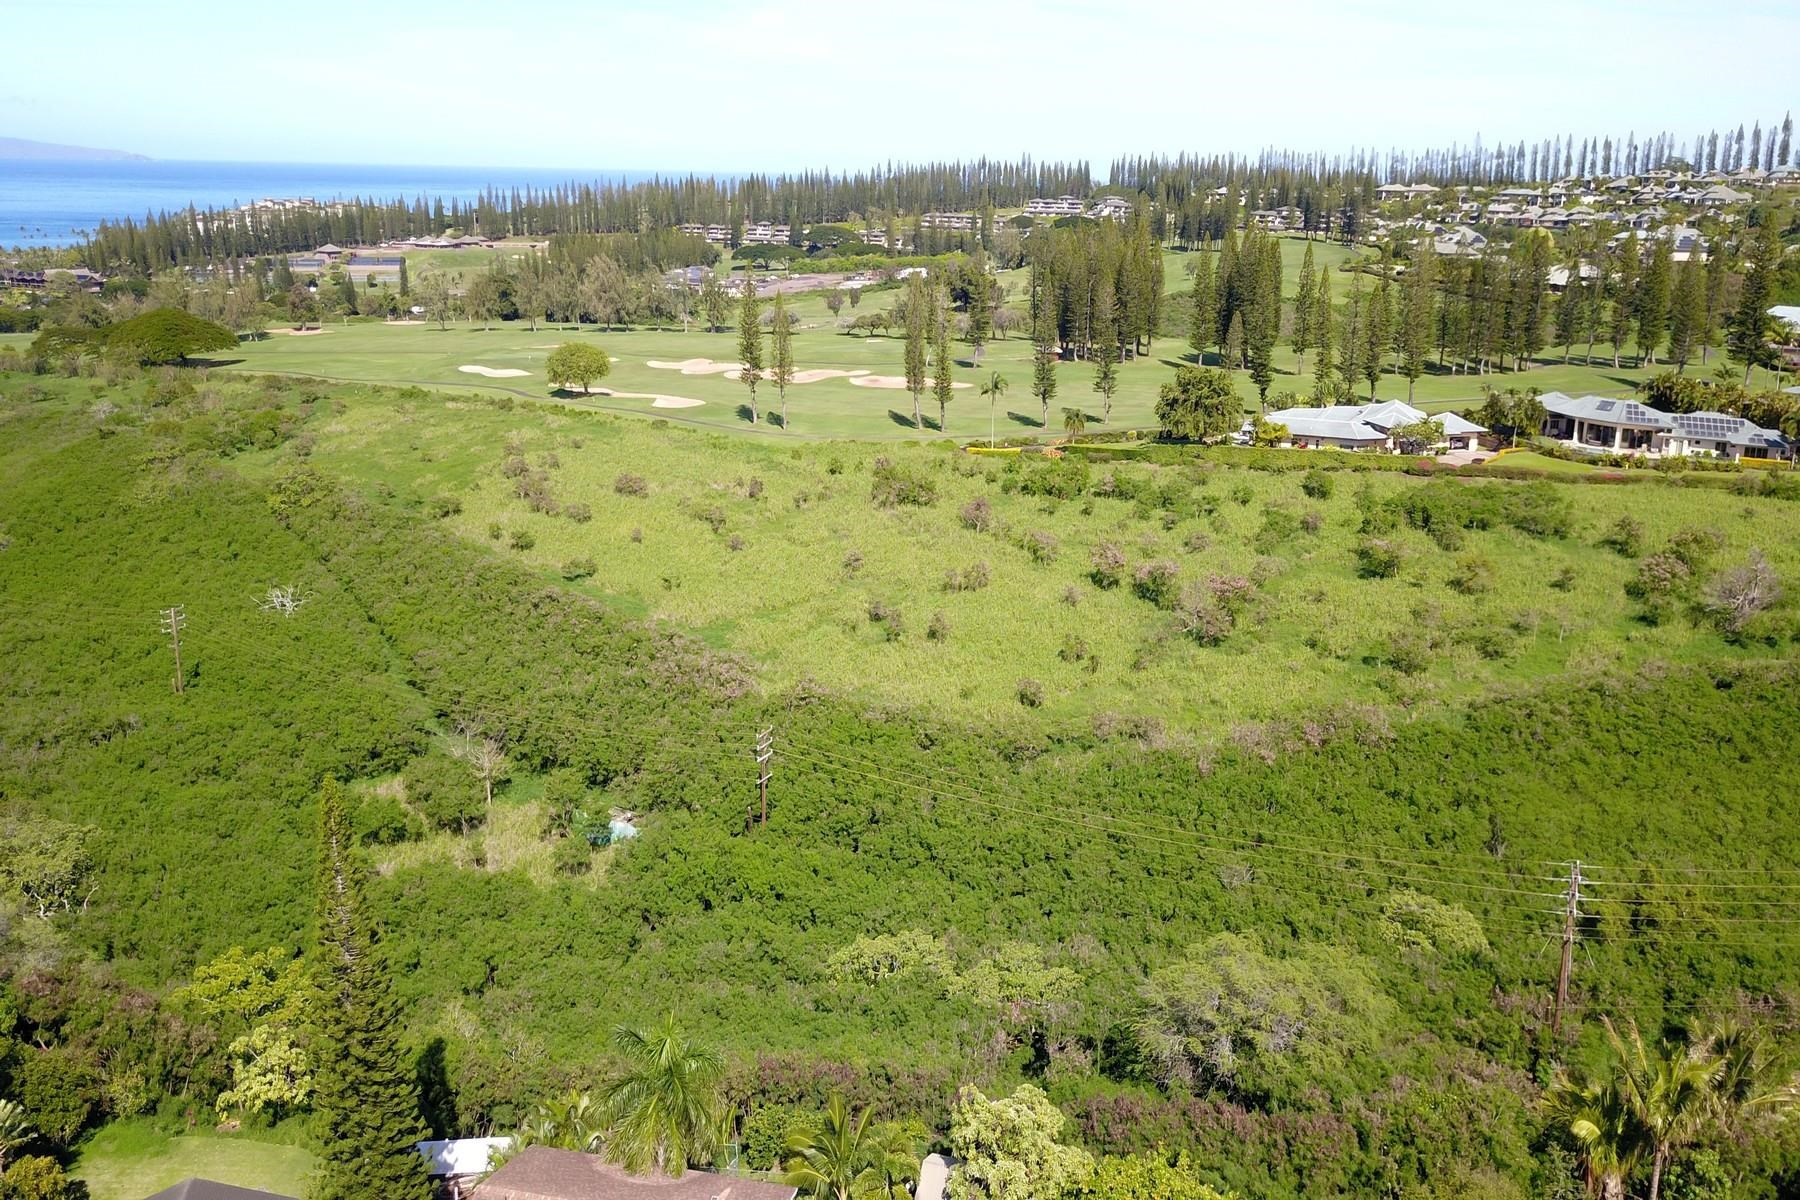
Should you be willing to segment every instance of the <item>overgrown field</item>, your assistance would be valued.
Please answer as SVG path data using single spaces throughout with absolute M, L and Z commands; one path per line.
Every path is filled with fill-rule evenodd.
M 210 1106 L 224 1075 L 223 1037 L 171 993 L 228 947 L 300 946 L 307 936 L 314 794 L 322 775 L 351 779 L 414 1048 L 442 1041 L 455 1111 L 436 1110 L 444 1132 L 508 1127 L 537 1099 L 596 1078 L 610 1026 L 671 1010 L 729 1056 L 740 1115 L 817 1102 L 832 1085 L 939 1126 L 958 1082 L 1041 1081 L 1095 1149 L 1188 1148 L 1207 1178 L 1254 1195 L 1461 1194 L 1472 1171 L 1497 1195 L 1566 1194 L 1570 1164 L 1533 1105 L 1554 1064 L 1589 1055 L 1606 1012 L 1646 1023 L 1729 1010 L 1792 1030 L 1796 948 L 1787 899 L 1800 846 L 1791 767 L 1800 702 L 1790 601 L 1732 623 L 1703 606 L 1754 545 L 1792 582 L 1794 503 L 1711 488 L 1527 484 L 1335 472 L 1328 481 L 1192 464 L 1061 464 L 979 458 L 931 448 L 775 447 L 627 421 L 309 385 L 174 376 L 115 384 L 0 377 L 0 833 L 14 852 L 83 825 L 94 866 L 43 920 L 8 876 L 0 1073 L 53 1059 L 88 1090 L 75 1131 L 106 1116 Z M 1143 1024 L 1224 953 L 1250 995 L 1318 1004 L 1319 1040 L 1270 1041 L 1238 1075 L 1184 1077 L 1156 1058 Z M 1547 1029 L 1563 864 L 1579 856 L 1589 872 L 1571 1014 L 1560 1038 Z M 1792 1144 L 1755 1137 L 1724 1151 L 1758 1197 L 1796 1163 Z M 749 828 L 755 730 L 770 725 L 778 746 L 768 825 Z M 487 738 L 504 750 L 492 809 L 449 751 Z M 642 836 L 599 852 L 582 835 L 615 808 L 636 813 Z M 181 695 L 156 610 L 186 605 Z M 1116 587 L 1089 579 L 1095 543 L 1117 540 L 1125 559 Z M 988 586 L 945 592 L 943 574 L 983 561 Z M 1138 584 L 1138 567 L 1168 559 L 1176 579 Z M 1021 676 L 1043 684 L 1041 707 L 1022 702 Z M 1655 588 L 1623 589 L 1653 559 Z M 985 498 L 986 532 L 961 514 Z
M 387 493 L 426 518 L 632 615 L 666 619 L 752 661 L 766 686 L 783 689 L 809 681 L 872 702 L 904 703 L 988 725 L 1069 725 L 1107 714 L 1152 720 L 1172 730 L 1216 738 L 1241 723 L 1353 704 L 1438 705 L 1558 677 L 1577 683 L 1648 663 L 1768 654 L 1754 638 L 1731 646 L 1713 629 L 1681 620 L 1649 626 L 1625 591 L 1641 562 L 1601 543 L 1622 519 L 1640 525 L 1641 556 L 1687 528 L 1718 532 L 1721 565 L 1760 549 L 1783 575 L 1800 570 L 1791 502 L 1662 485 L 1541 489 L 1568 528 L 1550 536 L 1479 517 L 1488 528 L 1422 530 L 1396 512 L 1409 497 L 1520 491 L 1519 485 L 1424 481 L 1393 473 L 1293 473 L 967 454 L 944 446 L 873 449 L 851 445 L 778 447 L 613 419 L 488 405 L 428 394 L 345 393 L 307 425 L 310 464 Z M 1241 581 L 1231 626 L 1210 645 L 1182 630 L 1181 592 L 1221 581 Z M 1393 577 L 1369 578 L 1358 552 L 1372 536 L 1389 543 L 1401 557 Z M 245 459 L 264 471 L 292 458 L 286 449 Z M 887 495 L 906 481 L 918 481 L 922 504 Z

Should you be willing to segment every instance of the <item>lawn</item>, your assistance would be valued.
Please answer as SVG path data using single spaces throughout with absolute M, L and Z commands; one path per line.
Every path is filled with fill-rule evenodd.
M 1565 477 L 1578 477 L 1591 475 L 1598 469 L 1595 465 L 1554 457 L 1531 450 L 1521 449 L 1505 453 L 1489 460 L 1486 465 L 1510 469 L 1523 468 Z
M 592 573 L 570 585 L 633 614 L 666 619 L 752 661 L 765 684 L 779 690 L 811 681 L 876 702 L 914 704 L 988 723 L 1043 717 L 1054 724 L 1110 712 L 1149 716 L 1196 731 L 1343 703 L 1448 703 L 1551 675 L 1729 652 L 1715 634 L 1684 624 L 1650 627 L 1635 621 L 1622 589 L 1637 564 L 1595 545 L 1602 531 L 1627 512 L 1642 520 L 1653 545 L 1689 525 L 1723 530 L 1727 563 L 1759 545 L 1785 574 L 1798 566 L 1786 503 L 1657 485 L 1558 488 L 1576 507 L 1576 536 L 1542 541 L 1509 529 L 1470 532 L 1463 553 L 1441 550 L 1420 532 L 1399 531 L 1407 564 L 1397 580 L 1358 578 L 1359 488 L 1383 498 L 1409 488 L 1459 486 L 1388 475 L 1337 474 L 1330 498 L 1303 496 L 1298 475 L 1217 468 L 1093 467 L 1093 485 L 1110 471 L 1175 489 L 1186 508 L 1093 495 L 1065 501 L 1026 495 L 1005 462 L 936 446 L 868 447 L 740 437 L 555 410 L 501 410 L 468 397 L 355 391 L 309 422 L 309 462 L 406 502 L 453 501 L 445 526 L 560 578 L 565 564 L 591 558 Z M 1172 618 L 1124 587 L 1099 588 L 1088 579 L 1093 548 L 1116 541 L 1133 568 L 1158 559 L 1175 563 L 1184 582 L 1223 574 L 1257 580 L 1259 597 L 1239 632 L 1215 648 L 1170 633 Z M 871 504 L 872 478 L 884 453 L 937 488 L 930 507 L 882 509 Z M 501 467 L 512 442 L 560 506 L 586 505 L 588 521 L 530 511 Z M 1386 667 L 1385 645 L 1423 629 L 1446 647 L 1422 673 L 1401 677 Z M 1468 595 L 1448 583 L 1464 553 L 1493 563 L 1492 589 Z M 1319 531 L 1263 534 L 1270 510 L 1294 520 L 1316 512 Z M 945 579 L 985 563 L 988 585 L 951 591 Z M 971 529 L 959 513 L 979 497 L 992 508 L 988 530 Z M 1022 679 L 1044 685 L 1042 709 L 1020 709 Z M 1476 634 L 1495 631 L 1503 647 L 1488 657 L 1469 648 Z M 873 607 L 899 611 L 900 637 L 869 617 Z M 949 630 L 941 640 L 926 635 L 939 613 Z M 1564 591 L 1550 585 L 1565 567 L 1574 574 Z M 286 453 L 261 456 L 274 468 Z
M 924 397 L 925 430 L 914 431 L 909 392 L 857 386 L 844 376 L 789 387 L 790 429 L 784 434 L 777 421 L 751 427 L 746 387 L 719 374 L 691 374 L 649 367 L 649 361 L 737 361 L 736 333 L 643 329 L 605 332 L 499 323 L 490 331 L 468 323 L 418 325 L 351 322 L 299 337 L 279 328 L 261 341 L 242 343 L 230 369 L 301 374 L 344 381 L 419 385 L 525 398 L 548 398 L 543 361 L 563 341 L 581 339 L 605 348 L 615 366 L 599 386 L 644 397 L 568 396 L 571 405 L 657 417 L 701 427 L 755 433 L 776 440 L 835 438 L 888 441 L 939 438 L 936 403 Z M 1001 438 L 1041 434 L 1040 405 L 1030 391 L 1031 351 L 1028 341 L 1015 337 L 990 343 L 978 368 L 960 345 L 954 377 L 960 384 L 948 413 L 950 437 L 968 440 L 986 439 L 990 413 L 975 387 L 994 370 L 1006 378 L 1010 387 L 993 414 L 993 429 Z M 1100 420 L 1100 398 L 1092 389 L 1094 370 L 1085 361 L 1058 364 L 1058 390 L 1050 405 L 1050 434 L 1061 435 L 1063 407 L 1079 407 L 1087 413 L 1089 430 L 1154 428 L 1157 391 L 1191 355 L 1184 344 L 1165 337 L 1148 356 L 1122 364 L 1110 424 Z M 1516 374 L 1426 376 L 1416 387 L 1416 403 L 1431 412 L 1478 406 L 1482 384 L 1623 395 L 1651 372 L 1557 363 Z M 817 299 L 798 303 L 804 325 L 793 341 L 797 368 L 903 376 L 903 340 L 894 336 L 850 336 L 836 331 Z M 1311 378 L 1291 374 L 1297 362 L 1286 348 L 1278 351 L 1272 401 L 1285 391 L 1308 394 Z M 699 406 L 658 411 L 647 397 L 661 394 L 702 401 Z M 764 380 L 756 397 L 764 412 L 780 410 L 776 389 Z M 1384 398 L 1406 398 L 1405 380 L 1387 376 L 1377 392 Z M 528 372 L 517 377 L 491 378 L 460 371 L 463 365 Z M 1255 391 L 1241 372 L 1237 381 L 1248 411 L 1255 406 Z M 863 300 L 864 308 L 889 305 L 890 297 L 874 292 Z
M 72 1173 L 87 1184 L 93 1200 L 139 1200 L 190 1176 L 297 1197 L 304 1193 L 306 1176 L 312 1165 L 312 1155 L 300 1146 L 260 1138 L 254 1134 L 219 1134 L 208 1131 L 174 1136 L 141 1119 L 110 1124 L 82 1146 Z
M 602 346 L 614 361 L 613 371 L 599 386 L 640 396 L 567 396 L 567 404 L 785 440 L 843 438 L 888 442 L 940 438 L 935 405 L 926 395 L 924 431 L 913 427 L 911 395 L 902 389 L 869 388 L 841 376 L 793 386 L 787 397 L 792 426 L 785 433 L 777 422 L 750 425 L 747 388 L 723 377 L 649 368 L 649 361 L 737 360 L 736 331 L 706 333 L 702 327 L 611 331 L 500 323 L 490 330 L 468 323 L 385 323 L 356 320 L 299 337 L 279 326 L 260 341 L 242 343 L 230 369 L 298 374 L 343 381 L 415 385 L 524 398 L 549 397 L 543 362 L 551 348 L 574 338 Z M 948 413 L 949 436 L 967 441 L 988 437 L 990 412 L 975 387 L 996 370 L 1009 382 L 1008 392 L 991 414 L 993 432 L 1001 438 L 1063 433 L 1063 408 L 1081 408 L 1091 430 L 1152 428 L 1158 390 L 1193 353 L 1186 343 L 1184 303 L 1193 253 L 1166 252 L 1167 333 L 1144 357 L 1122 364 L 1110 422 L 1102 421 L 1090 363 L 1060 362 L 1046 431 L 1041 423 L 1042 406 L 1031 393 L 1031 344 L 1017 336 L 990 343 L 978 364 L 966 344 L 957 344 L 954 378 L 961 385 Z M 1483 385 L 1625 396 L 1656 372 L 1629 366 L 1615 369 L 1602 357 L 1592 367 L 1547 353 L 1529 371 L 1476 376 L 1433 369 L 1411 389 L 1399 376 L 1384 376 L 1377 397 L 1407 399 L 1430 412 L 1469 411 L 1480 403 Z M 904 375 L 902 337 L 848 335 L 840 328 L 857 314 L 891 307 L 896 292 L 874 288 L 833 318 L 820 292 L 789 298 L 802 327 L 793 340 L 797 369 Z M 414 281 L 428 266 L 469 273 L 518 248 L 411 252 Z M 1276 350 L 1272 406 L 1310 396 L 1313 379 L 1284 341 Z M 1346 247 L 1321 241 L 1312 243 L 1318 266 L 1336 268 L 1355 257 Z M 1306 242 L 1282 238 L 1285 278 L 1294 287 Z M 999 277 L 1010 304 L 1023 306 L 1027 273 L 1009 270 Z M 661 394 L 702 402 L 697 406 L 659 411 L 648 397 Z M 1247 412 L 1255 409 L 1258 395 L 1246 372 L 1235 380 Z M 765 381 L 757 391 L 763 410 L 779 410 L 777 391 Z M 527 373 L 496 379 L 463 372 L 463 365 Z M 0 335 L 0 345 L 27 346 L 28 335 Z M 1340 298 L 1347 286 L 1340 274 L 1333 283 Z

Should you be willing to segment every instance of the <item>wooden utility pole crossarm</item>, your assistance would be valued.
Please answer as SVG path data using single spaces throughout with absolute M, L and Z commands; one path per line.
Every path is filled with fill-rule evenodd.
M 759 824 L 766 826 L 768 802 L 768 787 L 772 774 L 773 741 L 774 737 L 772 728 L 765 728 L 759 732 L 755 749 L 755 756 L 758 767 L 758 783 L 761 811 Z
M 1578 934 L 1580 891 L 1582 880 L 1580 862 L 1576 861 L 1570 864 L 1569 882 L 1566 892 L 1559 972 L 1557 981 L 1551 1031 L 1553 1037 L 1559 1034 L 1564 1011 L 1567 1003 L 1569 985 L 1573 962 L 1573 950 Z
M 162 630 L 170 636 L 174 662 L 173 691 L 177 694 L 182 694 L 184 689 L 183 675 L 181 663 L 180 634 L 185 622 L 184 605 L 175 605 L 161 612 Z

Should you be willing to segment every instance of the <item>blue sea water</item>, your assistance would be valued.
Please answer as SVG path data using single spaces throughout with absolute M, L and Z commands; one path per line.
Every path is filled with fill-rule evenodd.
M 489 188 L 548 188 L 567 183 L 638 182 L 655 174 L 643 171 L 180 161 L 79 162 L 0 160 L 0 246 L 59 246 L 77 243 L 100 223 L 184 209 L 233 207 L 266 198 L 413 200 L 419 197 L 470 200 Z

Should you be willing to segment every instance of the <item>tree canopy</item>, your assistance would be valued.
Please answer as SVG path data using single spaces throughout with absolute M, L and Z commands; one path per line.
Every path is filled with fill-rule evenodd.
M 607 376 L 611 368 L 611 359 L 602 348 L 583 342 L 570 342 L 561 345 L 551 352 L 546 361 L 547 378 L 553 388 L 570 388 L 578 383 L 585 394 L 594 382 Z

